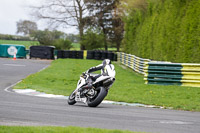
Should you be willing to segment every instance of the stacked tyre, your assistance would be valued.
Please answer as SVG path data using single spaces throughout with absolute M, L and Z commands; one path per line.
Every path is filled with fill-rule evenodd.
M 64 50 L 63 53 L 63 58 L 70 58 L 70 51 L 68 50 Z
M 87 51 L 87 57 L 85 58 L 90 59 L 94 59 L 94 51 Z
M 83 59 L 83 51 L 77 51 L 77 59 Z
M 101 61 L 102 60 L 107 59 L 108 52 L 106 51 L 102 51 Z
M 57 59 L 62 58 L 63 58 L 64 51 L 62 50 L 58 50 L 57 53 Z
M 31 46 L 30 49 L 30 58 L 34 58 L 47 59 L 54 59 L 54 48 L 56 47 L 50 46 Z
M 114 61 L 117 61 L 117 54 L 114 54 Z
M 114 53 L 110 52 L 108 52 L 107 58 L 111 60 L 112 61 L 114 61 Z
M 77 51 L 70 51 L 69 54 L 70 54 L 69 58 L 77 59 Z
M 94 54 L 94 59 L 99 60 L 101 60 L 102 56 L 102 52 L 100 51 L 95 51 Z
M 112 53 L 114 52 L 102 51 L 87 51 L 87 57 L 85 58 L 90 59 L 100 60 L 109 59 L 113 61 L 117 61 L 117 54 Z M 83 53 L 85 52 L 81 51 L 77 51 L 63 50 L 65 51 L 61 50 L 58 50 L 57 52 L 57 56 L 58 60 L 60 58 L 68 58 L 79 59 L 83 59 Z

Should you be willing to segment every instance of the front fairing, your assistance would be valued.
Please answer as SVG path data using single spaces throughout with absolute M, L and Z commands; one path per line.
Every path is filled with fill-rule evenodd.
M 77 88 L 75 89 L 78 89 L 82 87 L 82 86 L 86 84 L 86 80 L 82 77 L 80 77 L 80 79 L 77 84 Z

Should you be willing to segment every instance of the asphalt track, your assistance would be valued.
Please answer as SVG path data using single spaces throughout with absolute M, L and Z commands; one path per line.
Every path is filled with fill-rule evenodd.
M 10 92 L 10 87 L 14 84 L 27 76 L 32 73 L 34 73 L 46 67 L 50 64 L 50 61 L 40 60 L 18 60 L 14 61 L 9 59 L 0 58 L 0 125 L 9 125 L 32 126 L 69 126 L 90 127 L 110 129 L 118 129 L 136 131 L 146 132 L 161 133 L 200 133 L 200 113 L 196 112 L 180 111 L 163 109 L 151 108 L 135 107 L 115 105 L 106 104 L 102 104 L 96 108 L 90 108 L 82 104 L 77 104 L 73 106 L 69 106 L 66 100 L 45 98 L 22 95 Z

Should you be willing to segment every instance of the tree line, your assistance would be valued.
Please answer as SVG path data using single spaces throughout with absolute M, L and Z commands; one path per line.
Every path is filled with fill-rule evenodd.
M 24 40 L 24 38 L 31 41 L 34 40 L 39 42 L 41 44 L 39 45 L 55 46 L 57 50 L 58 49 L 68 49 L 72 48 L 72 42 L 79 42 L 80 38 L 79 39 L 79 35 L 69 34 L 67 34 L 63 32 L 56 30 L 51 30 L 47 29 L 43 30 L 39 30 L 36 23 L 28 20 L 21 20 L 17 22 L 17 34 L 22 34 L 25 36 L 19 36 L 18 39 L 20 40 Z M 15 40 L 15 36 L 9 35 L 10 36 Z
M 50 26 L 54 28 L 61 27 L 67 28 L 71 26 L 75 26 L 79 32 L 79 41 L 81 45 L 81 50 L 88 49 L 96 49 L 104 47 L 106 51 L 108 47 L 116 47 L 119 52 L 121 41 L 123 38 L 123 23 L 122 19 L 118 15 L 117 10 L 117 6 L 120 0 L 100 0 L 102 1 L 96 0 L 46 0 L 46 2 L 36 7 L 31 7 L 34 12 L 33 14 L 38 18 L 46 21 Z M 17 23 L 18 30 L 17 33 L 22 33 L 28 35 L 38 34 L 37 27 L 34 23 L 29 21 L 28 24 L 27 29 L 31 29 L 25 32 L 22 27 L 26 24 L 25 20 Z M 39 36 L 37 36 L 37 39 L 40 40 Z
M 96 49 L 104 47 L 105 51 L 110 47 L 116 47 L 118 52 L 119 50 L 136 55 L 140 57 L 156 60 L 179 62 L 200 62 L 200 21 L 200 1 L 198 0 L 145 0 L 46 0 L 46 2 L 36 7 L 30 7 L 34 10 L 34 15 L 40 19 L 48 22 L 49 26 L 56 28 L 61 26 L 62 27 L 67 28 L 74 25 L 79 31 L 78 40 L 81 45 L 81 50 L 88 49 Z M 49 34 L 51 31 L 53 35 L 60 32 L 45 30 L 48 35 L 45 37 L 51 37 Z M 65 39 L 62 34 L 58 37 Z M 42 35 L 39 31 L 35 33 Z M 38 35 L 38 40 L 40 40 Z
M 23 41 L 34 41 L 34 39 L 28 36 L 23 36 L 15 35 L 1 34 L 0 35 L 0 39 L 3 40 L 10 40 Z

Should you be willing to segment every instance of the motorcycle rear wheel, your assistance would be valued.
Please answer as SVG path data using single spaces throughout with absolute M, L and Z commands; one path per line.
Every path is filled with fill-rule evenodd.
M 72 92 L 68 99 L 68 104 L 70 105 L 74 105 L 76 103 L 75 98 L 75 94 L 76 93 Z
M 97 89 L 97 93 L 95 97 L 91 99 L 89 98 L 87 101 L 87 105 L 90 107 L 97 107 L 103 100 L 106 96 L 108 92 L 107 91 L 104 87 L 100 87 L 98 88 Z

